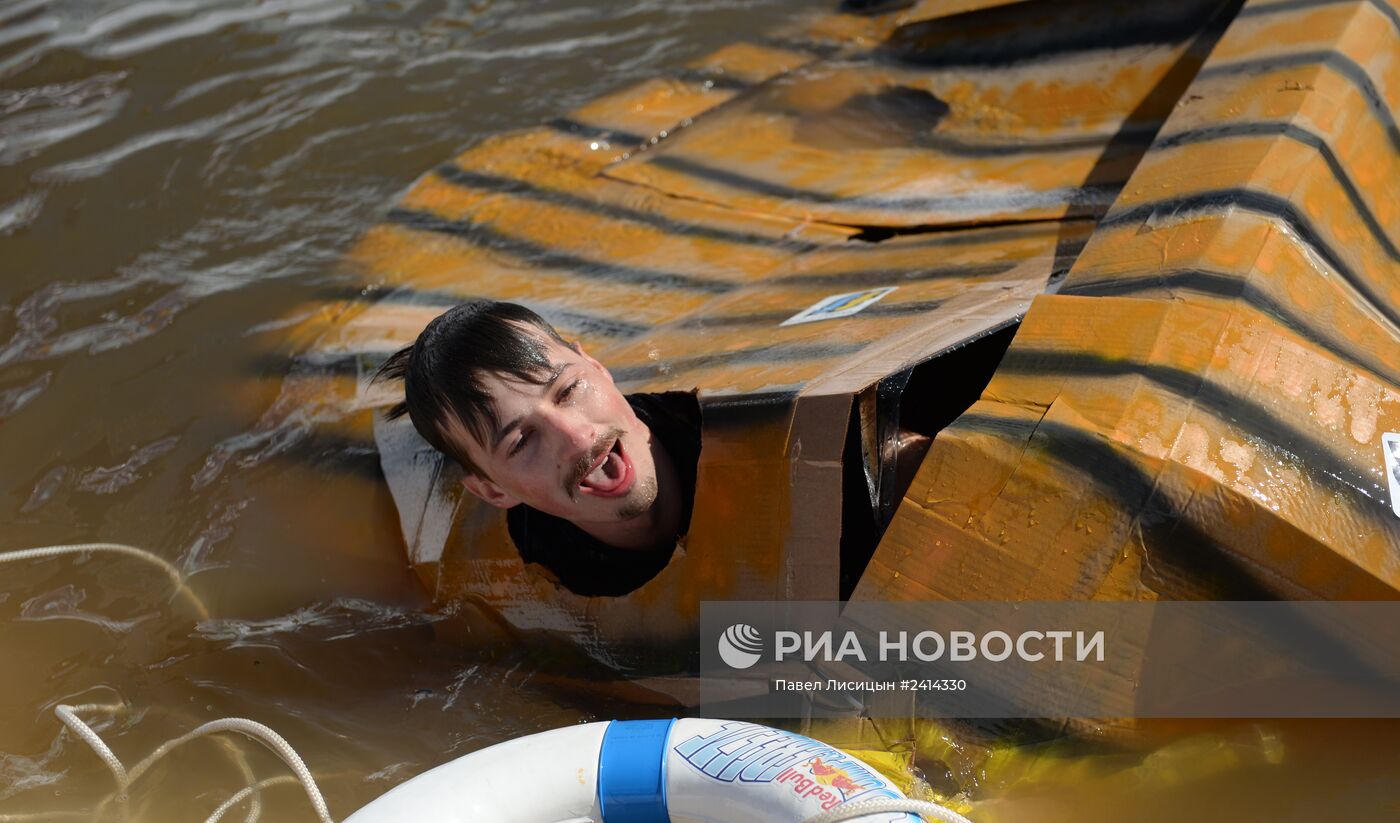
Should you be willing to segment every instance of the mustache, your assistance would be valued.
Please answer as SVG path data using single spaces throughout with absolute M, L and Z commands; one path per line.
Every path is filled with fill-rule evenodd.
M 615 441 L 619 440 L 623 433 L 621 429 L 614 428 L 609 430 L 598 439 L 590 449 L 573 467 L 566 482 L 565 489 L 571 498 L 576 497 L 578 487 L 587 475 L 592 465 L 610 449 Z

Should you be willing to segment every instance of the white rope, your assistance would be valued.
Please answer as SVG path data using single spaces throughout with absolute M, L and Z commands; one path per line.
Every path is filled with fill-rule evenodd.
M 59 704 L 54 711 L 63 724 L 87 743 L 111 771 L 118 785 L 117 803 L 126 804 L 128 788 L 157 762 L 175 748 L 199 737 L 226 731 L 236 731 L 265 744 L 293 771 L 294 776 L 283 776 L 253 783 L 251 770 L 241 752 L 221 738 L 218 742 L 231 752 L 245 779 L 250 782 L 217 810 L 214 821 L 251 794 L 252 798 L 246 822 L 256 823 L 262 811 L 261 789 L 270 783 L 296 780 L 302 784 L 319 819 L 324 823 L 333 823 L 323 797 L 304 761 L 282 737 L 263 724 L 241 718 L 227 718 L 204 724 L 184 735 L 163 744 L 129 771 L 94 730 L 77 716 L 77 712 L 97 710 L 112 712 L 124 709 L 122 705 L 88 704 L 76 707 Z M 0 821 L 30 819 L 0 816 Z
M 286 740 L 265 725 L 244 718 L 227 718 L 203 724 L 187 734 L 163 744 L 129 771 L 111 749 L 91 727 L 77 716 L 77 712 L 100 711 L 111 713 L 126 710 L 122 704 L 85 704 L 78 706 L 59 705 L 54 709 L 58 719 L 92 749 L 111 771 L 118 787 L 117 802 L 125 806 L 128 788 L 156 762 L 175 748 L 199 737 L 226 731 L 236 731 L 262 743 L 272 750 L 293 772 L 296 780 L 302 784 L 317 816 L 324 823 L 333 823 L 323 797 L 305 763 Z M 187 585 L 184 575 L 170 562 L 148 550 L 123 544 L 99 542 L 93 543 L 56 545 L 0 552 L 0 563 L 47 558 L 70 554 L 105 552 L 133 557 L 159 567 L 169 578 L 177 590 L 189 600 L 201 619 L 209 619 L 209 612 L 204 604 Z M 293 779 L 284 775 L 253 783 L 253 774 L 242 752 L 225 739 L 219 739 L 219 744 L 232 758 L 248 784 L 222 805 L 210 819 L 215 823 L 238 803 L 252 795 L 246 823 L 256 823 L 262 812 L 261 789 L 268 785 Z M 0 815 L 0 822 L 34 819 L 30 815 Z
M 92 552 L 107 552 L 137 558 L 161 568 L 171 580 L 176 589 L 188 599 L 202 619 L 208 619 L 209 614 L 204 604 L 189 588 L 182 573 L 168 561 L 148 550 L 123 544 L 99 542 L 79 544 L 49 546 L 17 550 L 0 553 L 0 563 Z
M 290 775 L 278 775 L 246 786 L 229 798 L 222 804 L 206 819 L 205 823 L 218 823 L 226 813 L 251 794 L 257 804 L 260 791 L 271 786 L 297 781 L 295 777 Z
M 76 716 L 76 712 L 108 707 L 91 704 L 75 707 L 60 704 L 55 709 L 55 713 L 61 722 L 87 744 L 104 762 L 112 773 L 119 788 L 119 801 L 124 794 L 129 781 L 128 773 L 119 759 L 91 727 Z
M 156 566 L 164 572 L 178 591 L 187 598 L 201 619 L 209 619 L 209 613 L 205 605 L 189 587 L 183 574 L 173 565 L 155 553 L 138 547 L 114 543 L 98 542 L 92 543 L 57 545 L 9 551 L 0 554 L 0 563 L 49 558 L 70 554 L 104 552 L 132 557 Z M 119 798 L 124 795 L 129 780 L 120 761 L 93 730 L 75 715 L 79 712 L 100 711 L 111 713 L 126 710 L 121 704 L 90 704 L 76 707 L 57 707 L 56 712 L 63 723 L 89 745 L 108 766 L 117 780 Z M 243 752 L 229 740 L 221 738 L 217 741 L 239 770 L 246 785 L 254 783 L 254 775 Z M 244 823 L 257 823 L 262 812 L 261 793 L 255 790 Z M 0 822 L 13 818 L 0 816 Z
M 216 742 L 228 753 L 241 772 L 246 787 L 253 784 L 254 776 L 245 754 L 240 747 L 227 738 L 216 738 Z M 245 817 L 245 823 L 257 823 L 263 811 L 261 789 L 253 788 L 248 811 Z
M 133 782 L 145 773 L 154 763 L 174 749 L 190 741 L 206 735 L 229 731 L 238 732 L 264 744 L 284 762 L 301 783 L 321 823 L 334 823 L 321 793 L 313 777 L 303 761 L 287 741 L 267 726 L 245 718 L 225 718 L 206 723 L 180 737 L 163 744 L 130 770 L 129 781 Z
M 126 711 L 128 707 L 123 704 L 92 704 L 73 706 L 61 705 L 55 708 L 55 713 L 66 726 L 83 740 L 107 764 L 118 784 L 118 793 L 99 804 L 99 810 L 114 799 L 125 804 L 127 787 L 133 778 L 129 776 L 119 759 L 89 725 L 79 718 L 77 714 L 98 711 L 114 714 Z M 254 785 L 254 775 L 243 751 L 226 738 L 216 738 L 215 742 L 228 755 L 240 772 L 246 788 L 239 798 L 253 794 L 244 823 L 258 823 L 263 809 L 260 787 Z M 0 815 L 0 823 L 31 818 Z M 290 776 L 282 776 L 278 779 L 292 780 Z
M 63 723 L 89 745 L 111 770 L 119 786 L 118 802 L 125 804 L 127 789 L 158 761 L 176 748 L 199 737 L 229 731 L 236 731 L 266 745 L 292 770 L 295 780 L 301 783 L 321 823 L 334 823 L 314 778 L 302 759 L 285 739 L 263 724 L 243 718 L 226 718 L 206 723 L 179 737 L 164 743 L 130 770 L 126 769 L 110 748 L 87 724 L 77 717 L 76 712 L 97 709 L 112 710 L 120 707 L 95 704 L 74 707 L 60 704 L 54 711 Z M 250 794 L 254 797 L 247 820 L 256 821 L 261 812 L 260 790 L 273 778 L 246 786 L 218 809 L 215 821 Z M 251 780 L 251 771 L 241 756 L 238 761 L 246 779 Z M 292 780 L 290 776 L 281 776 L 280 780 Z
M 804 823 L 838 823 L 869 815 L 885 813 L 902 812 L 918 814 L 927 820 L 935 820 L 944 823 L 972 823 L 969 819 L 951 810 L 931 802 L 912 799 L 899 799 L 889 798 L 842 804 L 822 813 L 807 819 Z

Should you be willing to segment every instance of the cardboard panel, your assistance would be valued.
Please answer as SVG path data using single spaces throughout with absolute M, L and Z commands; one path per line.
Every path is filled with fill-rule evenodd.
M 1103 212 L 1204 58 L 1222 3 L 1204 0 L 1145 8 L 1139 3 L 1071 3 L 1085 28 L 1064 25 L 1064 4 L 1028 4 L 991 10 L 993 21 L 975 13 L 901 27 L 872 59 L 815 62 L 749 90 L 657 146 L 609 168 L 607 175 L 674 194 L 754 212 L 857 226 L 947 225 L 981 221 L 1041 219 Z
M 1378 175 L 1394 174 L 1400 18 L 1378 3 L 1247 3 L 1074 265 L 1059 294 L 1038 297 L 982 400 L 937 438 L 855 595 L 859 598 L 934 597 L 990 599 L 1263 597 L 1381 599 L 1400 597 L 1400 522 L 1389 498 L 1381 436 L 1400 427 L 1400 302 L 1395 187 L 1378 183 Z

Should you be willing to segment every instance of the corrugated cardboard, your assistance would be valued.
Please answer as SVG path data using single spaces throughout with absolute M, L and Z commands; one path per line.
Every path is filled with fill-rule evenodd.
M 308 325 L 325 387 L 353 383 L 446 307 L 471 296 L 523 301 L 609 366 L 625 391 L 695 391 L 704 419 L 695 514 L 683 547 L 660 576 L 625 598 L 577 598 L 518 557 L 499 513 L 461 498 L 454 477 L 412 437 L 384 425 L 376 432 L 414 566 L 443 606 L 472 603 L 539 644 L 559 643 L 627 673 L 685 671 L 701 599 L 831 599 L 842 593 L 840 540 L 850 472 L 860 472 L 875 507 L 890 469 L 891 401 L 910 370 L 1027 317 L 981 400 L 938 436 L 853 595 L 858 598 L 1390 597 L 1400 576 L 1379 437 L 1398 428 L 1394 375 L 1400 374 L 1396 180 L 1397 16 L 1385 3 L 1072 3 L 922 3 L 886 14 L 834 14 L 759 43 L 733 45 L 678 72 L 611 95 L 534 129 L 489 139 L 424 175 L 351 255 L 373 291 L 323 308 Z M 894 287 L 857 314 L 809 323 L 784 322 L 836 295 Z M 351 391 L 362 409 L 394 399 L 383 387 Z M 950 377 L 982 386 L 984 372 Z

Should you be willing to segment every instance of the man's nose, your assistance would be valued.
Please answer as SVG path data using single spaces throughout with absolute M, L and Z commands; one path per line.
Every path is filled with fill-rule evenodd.
M 550 422 L 560 437 L 569 454 L 576 454 L 586 452 L 594 446 L 595 436 L 593 425 L 573 409 L 557 409 L 551 409 Z

